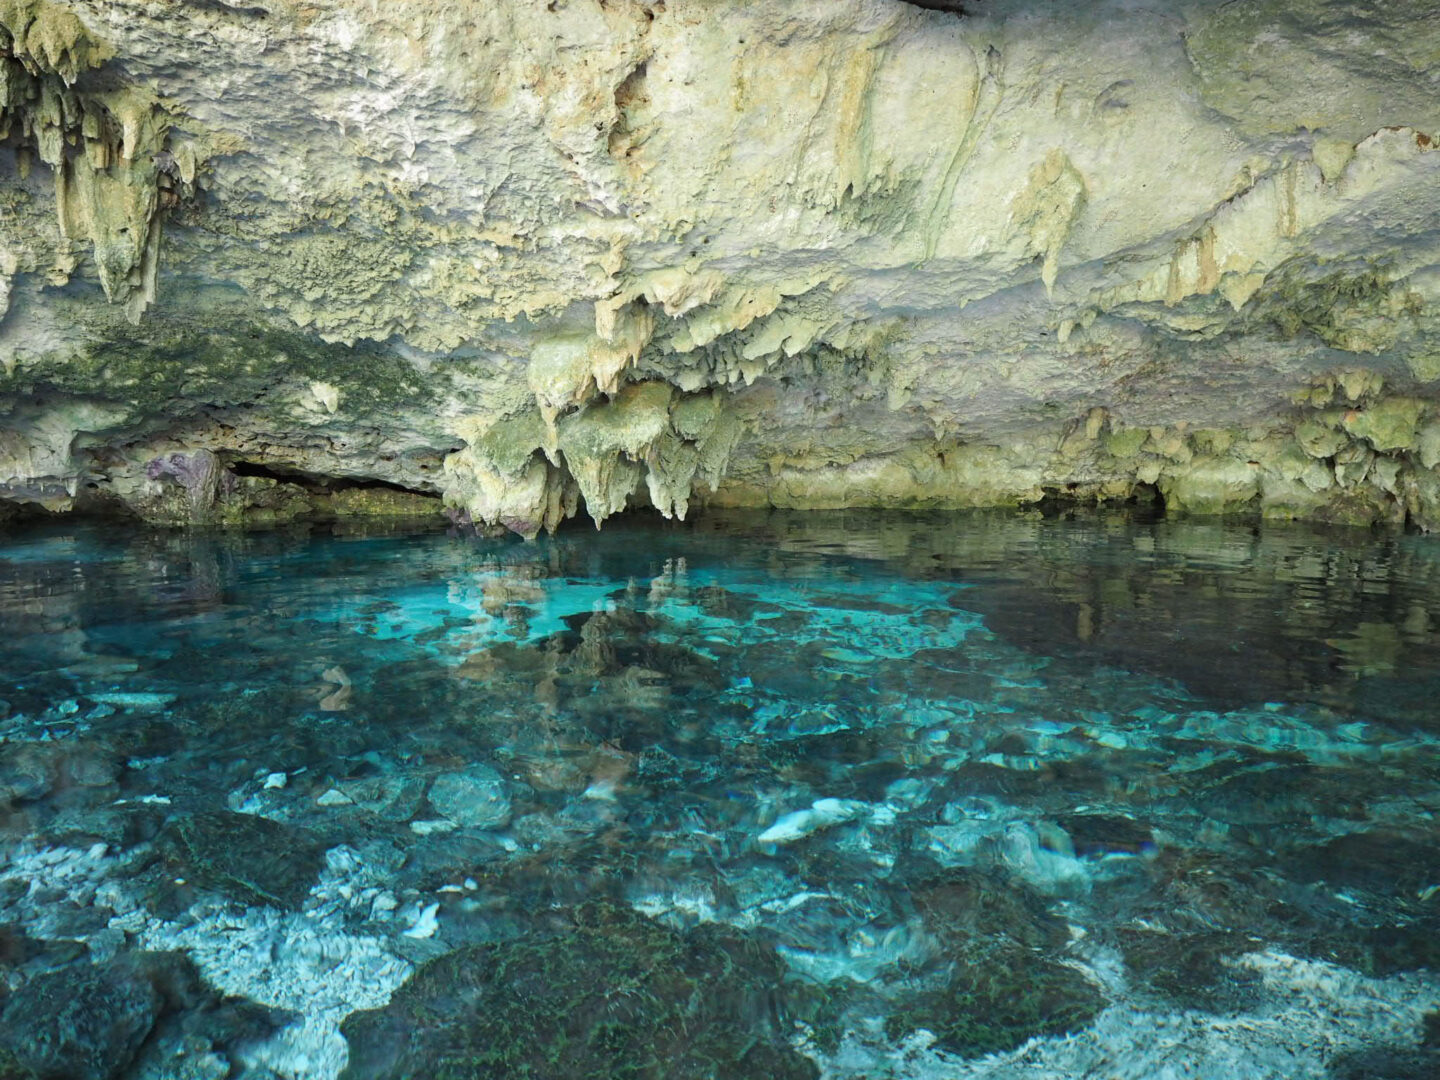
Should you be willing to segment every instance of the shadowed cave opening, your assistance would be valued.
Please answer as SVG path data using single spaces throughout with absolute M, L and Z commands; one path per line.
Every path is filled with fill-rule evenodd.
M 1136 482 L 1126 497 L 1119 499 L 1098 499 L 1100 505 L 1123 508 L 1129 517 L 1138 524 L 1149 524 L 1166 518 L 1166 508 L 1163 495 L 1155 484 Z M 1097 505 L 1097 499 L 1092 490 L 1072 481 L 1066 485 L 1044 487 L 1044 496 L 1033 506 L 1047 517 L 1063 516 L 1078 510 Z
M 903 0 L 905 3 L 930 10 L 953 13 L 961 17 L 975 13 L 976 0 Z
M 228 465 L 228 470 L 238 477 L 252 477 L 270 479 L 283 483 L 294 484 L 314 493 L 333 493 L 339 491 L 361 490 L 388 491 L 439 498 L 439 492 L 432 487 L 410 486 L 375 478 L 338 477 L 284 466 L 245 461 L 235 461 Z

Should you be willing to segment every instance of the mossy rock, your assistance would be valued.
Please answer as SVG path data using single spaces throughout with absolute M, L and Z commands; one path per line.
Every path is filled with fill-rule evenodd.
M 1295 941 L 1292 946 L 1295 952 L 1342 965 L 1369 977 L 1381 978 L 1404 972 L 1420 970 L 1440 970 L 1440 917 L 1432 916 L 1358 930 L 1337 920 Z
M 1380 400 L 1362 409 L 1347 411 L 1343 421 L 1344 427 L 1353 437 L 1366 439 L 1377 451 L 1409 450 L 1416 442 L 1418 425 L 1424 409 L 1424 403 L 1414 398 L 1389 397 Z
M 534 931 L 511 941 L 465 947 L 424 964 L 384 1008 L 355 1013 L 341 1027 L 351 1049 L 344 1080 L 397 1080 L 422 1076 L 436 1080 L 663 1080 L 745 1080 L 814 1080 L 817 1068 L 784 1042 L 789 1025 L 777 994 L 785 969 L 769 946 L 727 927 L 706 926 L 681 934 L 625 908 L 596 901 L 573 910 L 557 932 Z
M 996 939 L 1033 949 L 1061 949 L 1069 939 L 1068 925 L 1050 910 L 1050 902 L 1030 886 L 1003 873 L 958 867 L 926 876 L 910 886 L 909 893 L 931 932 L 959 956 L 979 946 L 983 939 Z
M 1378 829 L 1341 835 L 1318 845 L 1297 849 L 1289 860 L 1292 876 L 1303 882 L 1323 882 L 1334 889 L 1364 890 L 1383 897 L 1419 895 L 1433 882 L 1433 868 L 1440 863 L 1440 843 L 1428 837 L 1415 837 L 1396 830 Z
M 368 341 L 354 346 L 327 343 L 289 328 L 266 323 L 242 305 L 208 305 L 202 316 L 172 299 L 163 309 L 152 309 L 139 327 L 117 325 L 115 312 L 72 299 L 59 302 L 66 316 L 87 329 L 90 343 L 77 350 L 58 350 L 40 355 L 11 370 L 0 369 L 0 391 L 28 393 L 44 388 L 110 401 L 123 401 L 158 415 L 173 415 L 178 403 L 204 401 L 220 405 L 240 405 L 284 380 L 325 382 L 339 388 L 344 414 L 355 418 L 373 416 L 404 407 L 421 407 L 433 400 L 450 375 L 438 369 L 422 379 L 407 360 Z
M 1252 1006 L 1258 998 L 1260 979 L 1256 972 L 1226 964 L 1225 960 L 1252 950 L 1256 946 L 1242 934 L 1222 931 L 1204 931 L 1193 933 L 1175 933 L 1159 930 L 1125 928 L 1118 932 L 1119 944 L 1134 980 L 1182 1007 L 1204 1011 L 1221 1012 Z
M 1051 958 L 1069 942 L 1068 924 L 1051 910 L 1050 901 L 1024 883 L 999 872 L 954 867 L 917 876 L 907 892 L 941 950 L 939 971 L 929 967 L 928 988 L 903 992 L 885 1027 L 889 1036 L 897 1039 L 921 1028 L 933 1033 L 940 1048 L 966 1057 L 1011 1050 L 1033 1036 L 1071 1033 L 1089 1024 L 1105 1004 L 1097 989 L 1078 971 Z
M 932 1033 L 941 1049 L 966 1057 L 1010 1051 L 1037 1035 L 1068 1035 L 1090 1024 L 1106 1004 L 1098 989 L 1078 971 L 1047 959 L 1035 951 L 1009 942 L 988 949 L 974 948 L 958 959 L 949 983 L 941 989 L 916 992 L 906 996 L 887 1020 L 886 1033 L 893 1039 L 922 1028 Z
M 32 1070 L 22 1064 L 7 1047 L 0 1046 L 0 1080 L 39 1080 L 38 1075 Z
M 810 1039 L 826 1055 L 838 1052 L 846 1031 L 851 1028 L 850 1017 L 874 1015 L 885 1007 L 873 987 L 844 978 L 831 981 L 797 981 L 786 986 L 785 997 L 786 1007 L 789 1015 L 806 1026 Z
M 302 906 L 323 865 L 323 844 L 307 830 L 253 815 L 219 811 L 185 815 L 170 822 L 157 840 L 167 875 L 223 894 L 248 905 L 270 905 L 293 910 Z
M 1326 1075 L 1332 1080 L 1431 1080 L 1440 1075 L 1440 1051 L 1425 1047 L 1417 1048 L 1406 1046 L 1361 1047 L 1330 1060 Z

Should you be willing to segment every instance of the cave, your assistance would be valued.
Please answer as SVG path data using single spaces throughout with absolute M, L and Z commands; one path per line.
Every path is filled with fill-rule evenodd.
M 0 25 L 0 1080 L 696 1080 L 1164 1077 L 1263 1080 L 1440 1077 L 1440 721 L 1440 7 L 1435 0 L 444 0 L 3 0 Z

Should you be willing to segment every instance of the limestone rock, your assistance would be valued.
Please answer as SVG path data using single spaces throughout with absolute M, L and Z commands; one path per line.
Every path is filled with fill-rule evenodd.
M 1060 5 L 882 0 L 678 3 L 655 0 L 407 0 L 365 9 L 341 0 L 275 0 L 260 7 L 161 0 L 3 0 L 0 12 L 0 446 L 0 498 L 59 510 L 90 501 L 169 519 L 290 520 L 307 500 L 284 479 L 389 484 L 473 526 L 536 534 L 583 510 L 594 520 L 645 504 L 681 518 L 697 504 L 946 507 L 1128 497 L 1157 488 L 1174 509 L 1433 523 L 1440 518 L 1431 431 L 1440 418 L 1440 244 L 1433 195 L 1440 173 L 1440 91 L 1428 77 L 1440 42 L 1435 0 L 1401 0 L 1336 17 L 1322 0 Z M 189 493 L 193 514 L 158 496 L 149 462 L 205 452 L 242 481 L 243 499 Z

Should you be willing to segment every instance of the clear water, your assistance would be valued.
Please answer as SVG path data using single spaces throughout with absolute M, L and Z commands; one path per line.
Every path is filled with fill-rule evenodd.
M 527 544 L 435 534 L 193 534 L 65 524 L 9 536 L 0 554 L 0 1077 L 123 1077 L 1377 1077 L 1440 1077 L 1440 541 L 1427 537 L 1078 517 L 817 515 L 710 517 L 684 528 L 626 521 Z

